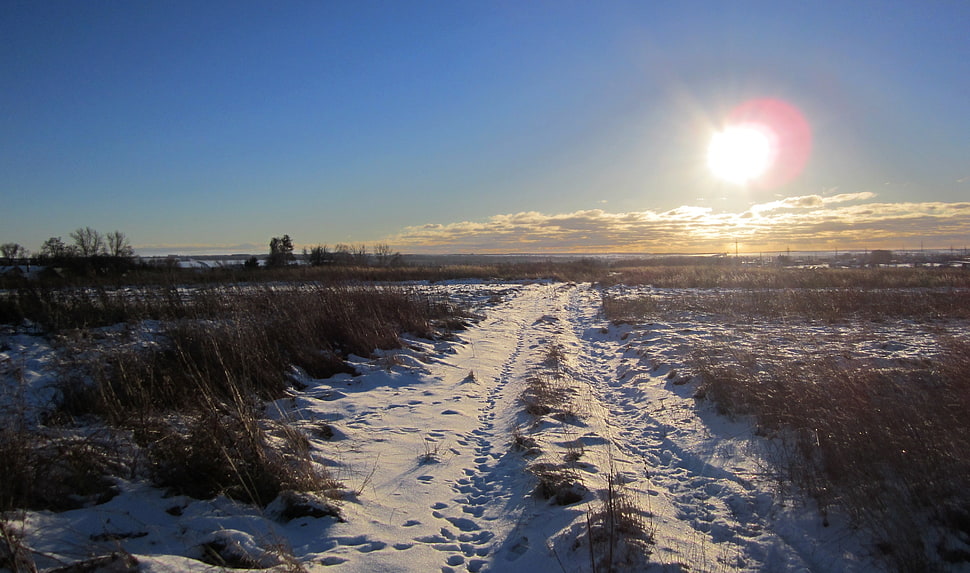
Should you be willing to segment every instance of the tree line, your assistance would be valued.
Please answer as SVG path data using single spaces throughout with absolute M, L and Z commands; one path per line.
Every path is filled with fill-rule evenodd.
M 101 257 L 105 258 L 130 259 L 134 257 L 134 250 L 126 234 L 117 230 L 106 233 L 102 233 L 90 227 L 83 227 L 69 233 L 71 242 L 66 242 L 61 236 L 51 237 L 44 241 L 39 252 L 32 254 L 19 243 L 5 243 L 0 246 L 0 255 L 9 264 L 31 259 L 42 262 L 62 262 L 72 259 Z
M 392 252 L 390 246 L 385 243 L 377 243 L 372 248 L 372 252 L 368 252 L 367 246 L 363 244 L 350 244 L 338 243 L 332 249 L 327 245 L 318 245 L 308 248 L 304 247 L 302 251 L 302 259 L 312 266 L 342 265 L 347 266 L 369 266 L 373 264 L 380 266 L 397 266 L 401 264 L 402 258 L 400 252 Z M 294 263 L 296 259 L 292 239 L 287 233 L 279 237 L 273 237 L 269 244 L 270 251 L 265 264 L 269 267 L 282 267 Z M 247 262 L 247 266 L 258 266 L 258 261 L 254 257 Z
M 79 274 L 105 274 L 119 271 L 123 272 L 140 265 L 152 264 L 137 261 L 131 242 L 126 234 L 117 230 L 105 234 L 90 227 L 83 227 L 71 232 L 66 240 L 60 236 L 51 237 L 44 241 L 39 251 L 32 253 L 20 244 L 11 242 L 0 244 L 0 264 L 9 266 L 37 264 Z M 338 243 L 332 247 L 320 244 L 302 250 L 302 261 L 311 266 L 397 266 L 403 263 L 400 252 L 393 252 L 387 243 L 375 243 L 370 250 L 363 244 Z M 280 268 L 297 262 L 292 238 L 287 234 L 270 239 L 269 253 L 264 262 L 265 267 Z M 249 268 L 260 267 L 259 259 L 253 255 L 244 265 Z

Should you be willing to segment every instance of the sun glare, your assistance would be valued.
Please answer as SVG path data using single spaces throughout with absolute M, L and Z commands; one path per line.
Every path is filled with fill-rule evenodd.
M 712 136 L 708 149 L 707 162 L 710 171 L 717 177 L 733 184 L 744 185 L 757 179 L 770 169 L 776 155 L 776 146 L 769 130 L 763 126 L 752 124 L 730 125 Z
M 812 137 L 810 126 L 799 110 L 787 102 L 771 98 L 760 98 L 746 101 L 732 109 L 724 119 L 719 122 L 720 130 L 712 135 L 707 150 L 707 165 L 712 176 L 735 185 L 765 189 L 777 188 L 796 178 L 806 166 L 811 150 Z

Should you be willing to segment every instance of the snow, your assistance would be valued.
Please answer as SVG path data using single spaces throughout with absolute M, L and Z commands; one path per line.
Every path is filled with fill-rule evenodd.
M 810 324 L 726 325 L 688 314 L 682 320 L 635 325 L 609 323 L 600 312 L 601 291 L 589 284 L 459 282 L 414 286 L 475 304 L 483 318 L 451 340 L 408 339 L 406 348 L 353 359 L 360 375 L 315 379 L 294 371 L 305 388 L 266 406 L 267 415 L 306 431 L 315 459 L 343 483 L 342 522 L 332 517 L 298 517 L 284 522 L 273 504 L 263 510 L 221 497 L 208 500 L 171 497 L 143 482 L 118 479 L 119 495 L 104 504 L 63 512 L 29 511 L 13 519 L 42 569 L 121 551 L 133 555 L 145 572 L 218 570 L 200 561 L 208 546 L 217 545 L 236 558 L 264 567 L 298 563 L 310 570 L 363 571 L 591 571 L 586 518 L 600 507 L 599 497 L 613 475 L 642 510 L 653 539 L 648 555 L 632 556 L 624 568 L 633 571 L 859 571 L 875 569 L 866 537 L 831 512 L 826 527 L 811 501 L 777 491 L 765 453 L 770 444 L 745 421 L 730 421 L 693 396 L 694 384 L 680 377 L 687 349 L 708 339 L 729 337 L 742 346 L 754 336 L 769 337 L 780 347 L 808 353 L 807 339 L 820 347 L 849 340 L 854 353 L 887 360 L 933 352 L 930 328 L 915 324 L 825 325 Z M 42 337 L 8 331 L 0 334 L 0 395 L 10 417 L 22 403 L 36 413 L 54 398 L 55 349 Z M 525 413 L 520 398 L 531 376 L 550 372 L 550 348 L 560 348 L 557 370 L 573 415 L 535 419 Z M 580 502 L 561 507 L 534 494 L 537 479 L 526 469 L 539 462 L 567 468 L 588 491 Z M 539 452 L 513 448 L 515 431 L 531 437 Z M 325 424 L 332 430 L 325 436 L 312 430 Z

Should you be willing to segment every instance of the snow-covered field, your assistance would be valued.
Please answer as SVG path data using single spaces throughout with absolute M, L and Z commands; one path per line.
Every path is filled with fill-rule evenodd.
M 913 323 L 849 324 L 726 324 L 686 313 L 676 320 L 643 324 L 613 324 L 602 315 L 602 290 L 588 284 L 540 283 L 426 285 L 475 306 L 483 318 L 450 340 L 409 339 L 407 348 L 353 361 L 361 375 L 299 380 L 305 388 L 266 406 L 266 415 L 300 428 L 309 439 L 314 458 L 345 486 L 341 517 L 281 517 L 279 503 L 262 510 L 221 497 L 204 501 L 169 495 L 141 481 L 118 481 L 121 493 L 106 503 L 60 513 L 28 512 L 9 518 L 9 527 L 22 533 L 39 569 L 50 569 L 96 556 L 123 555 L 143 571 L 201 571 L 218 569 L 201 561 L 205 545 L 217 542 L 254 563 L 291 570 L 456 572 L 463 571 L 603 571 L 604 552 L 591 557 L 588 537 L 611 481 L 642 514 L 641 538 L 619 543 L 613 556 L 616 571 L 865 571 L 879 569 L 870 540 L 831 512 L 825 525 L 813 503 L 794 492 L 779 493 L 767 455 L 766 439 L 755 435 L 752 424 L 719 416 L 709 402 L 692 397 L 696 388 L 685 362 L 689 349 L 718 338 L 743 347 L 756 336 L 797 353 L 836 340 L 859 355 L 889 360 L 933 355 L 932 328 Z M 53 349 L 38 336 L 11 332 L 2 335 L 0 358 L 4 404 L 41 408 L 49 399 L 58 376 Z M 536 494 L 537 478 L 544 470 L 567 478 L 580 500 L 563 506 Z M 557 401 L 546 415 L 529 414 L 521 397 L 538 379 L 556 391 Z

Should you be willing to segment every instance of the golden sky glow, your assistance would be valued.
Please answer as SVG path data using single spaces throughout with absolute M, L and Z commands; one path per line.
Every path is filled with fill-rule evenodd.
M 500 253 L 509 252 L 733 252 L 736 240 L 745 252 L 779 251 L 796 246 L 800 250 L 842 250 L 872 248 L 918 248 L 921 242 L 932 236 L 934 248 L 964 247 L 970 222 L 970 202 L 956 203 L 935 202 L 879 203 L 874 192 L 826 195 L 810 195 L 784 198 L 754 205 L 742 212 L 714 212 L 708 207 L 684 206 L 662 212 L 652 211 L 613 213 L 598 209 L 556 214 L 533 212 L 497 215 L 484 220 L 410 227 L 389 240 L 407 251 Z

